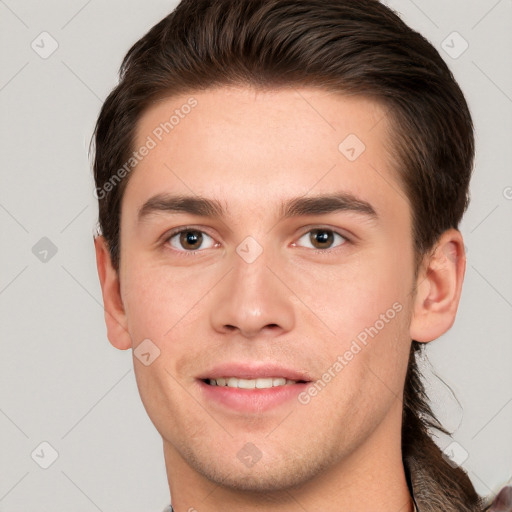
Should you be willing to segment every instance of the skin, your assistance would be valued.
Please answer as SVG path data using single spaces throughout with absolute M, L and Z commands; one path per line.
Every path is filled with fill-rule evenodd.
M 383 108 L 368 98 L 343 96 L 312 88 L 258 91 L 250 88 L 224 87 L 160 100 L 144 113 L 137 127 L 136 147 L 140 147 L 155 128 L 193 95 L 199 104 L 134 168 L 122 200 L 120 273 L 113 269 L 103 237 L 95 239 L 98 271 L 104 300 L 108 339 L 118 349 L 134 348 L 149 338 L 161 353 L 148 367 L 133 357 L 138 388 L 147 413 L 161 435 L 172 502 L 176 512 L 255 511 L 265 509 L 281 512 L 301 510 L 331 512 L 343 510 L 404 512 L 413 510 L 401 457 L 402 392 L 412 338 L 424 343 L 437 338 L 453 326 L 465 271 L 464 244 L 459 230 L 443 232 L 431 257 L 425 259 L 414 281 L 411 210 L 386 149 L 393 138 Z M 372 325 L 397 302 L 403 307 L 306 406 L 294 400 L 259 414 L 238 413 L 204 399 L 195 378 L 222 362 L 244 361 L 273 362 L 308 372 L 312 380 L 319 380 L 362 330 Z M 290 198 L 335 192 L 349 192 L 373 205 L 379 221 L 348 211 L 281 219 L 279 205 Z M 222 218 L 167 212 L 150 215 L 137 223 L 137 212 L 147 199 L 160 192 L 200 196 L 218 200 L 227 211 Z M 193 255 L 168 236 L 171 229 L 191 226 L 210 235 Z M 315 227 L 329 228 L 347 238 L 335 237 L 333 246 L 314 250 L 308 232 Z M 337 148 L 348 134 L 356 134 L 367 148 L 354 162 L 349 161 Z M 235 249 L 248 236 L 254 237 L 264 252 L 253 262 L 248 264 Z M 248 441 L 261 452 L 261 459 L 249 468 L 236 455 Z

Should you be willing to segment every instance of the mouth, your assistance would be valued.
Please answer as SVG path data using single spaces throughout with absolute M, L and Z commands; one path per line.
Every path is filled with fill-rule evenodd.
M 214 379 L 210 378 L 200 379 L 206 384 L 212 386 L 226 387 L 233 388 L 250 390 L 255 389 L 270 389 L 270 388 L 286 386 L 297 384 L 304 384 L 308 382 L 304 380 L 294 380 L 283 377 L 253 378 L 252 379 L 233 377 L 223 377 Z
M 260 413 L 288 404 L 298 403 L 298 395 L 306 389 L 312 382 L 311 376 L 305 372 L 277 366 L 272 364 L 239 363 L 235 364 L 225 364 L 212 369 L 197 378 L 201 394 L 206 406 L 219 408 L 225 412 Z

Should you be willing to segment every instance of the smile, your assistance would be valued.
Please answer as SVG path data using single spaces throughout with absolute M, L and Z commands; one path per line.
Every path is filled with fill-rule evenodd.
M 203 380 L 210 385 L 215 386 L 223 386 L 242 389 L 265 389 L 293 384 L 305 381 L 298 381 L 287 379 L 283 377 L 255 378 L 257 379 L 246 379 L 234 377 L 225 377 L 227 378 L 207 379 Z

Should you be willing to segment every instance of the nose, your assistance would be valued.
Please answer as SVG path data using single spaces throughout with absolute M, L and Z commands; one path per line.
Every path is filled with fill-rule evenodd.
M 295 315 L 291 291 L 279 277 L 279 267 L 270 268 L 264 251 L 255 261 L 248 263 L 236 254 L 233 255 L 233 268 L 216 287 L 212 298 L 211 317 L 211 325 L 216 331 L 224 334 L 236 332 L 247 338 L 253 338 L 259 335 L 277 336 L 293 329 L 295 322 Z

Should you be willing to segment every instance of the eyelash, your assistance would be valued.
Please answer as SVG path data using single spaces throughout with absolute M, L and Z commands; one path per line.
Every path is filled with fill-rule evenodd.
M 170 247 L 169 243 L 172 238 L 184 232 L 191 231 L 196 231 L 200 233 L 205 234 L 215 241 L 214 237 L 206 231 L 195 226 L 183 226 L 173 230 L 165 235 L 163 239 L 163 244 L 166 248 L 183 257 L 193 257 L 206 250 L 207 249 L 187 250 L 178 250 Z M 311 250 L 315 254 L 326 255 L 342 248 L 347 244 L 353 243 L 352 239 L 330 227 L 322 226 L 314 226 L 303 232 L 297 239 L 298 240 L 307 234 L 315 230 L 323 230 L 332 232 L 334 235 L 338 235 L 345 240 L 339 245 L 331 248 L 323 249 L 319 249 L 302 247 Z

